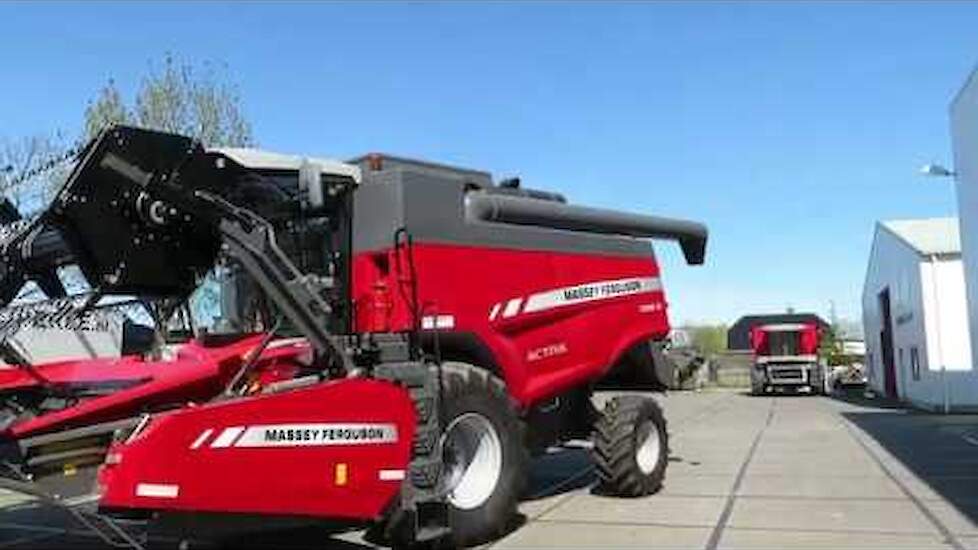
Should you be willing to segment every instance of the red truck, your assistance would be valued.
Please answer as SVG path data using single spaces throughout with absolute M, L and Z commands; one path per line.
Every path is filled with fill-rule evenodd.
M 780 323 L 778 324 L 763 324 L 752 327 L 750 331 L 751 348 L 754 356 L 751 372 L 751 386 L 753 395 L 759 395 L 774 391 L 807 391 L 814 394 L 826 393 L 827 371 L 819 356 L 820 332 L 818 325 L 814 323 Z

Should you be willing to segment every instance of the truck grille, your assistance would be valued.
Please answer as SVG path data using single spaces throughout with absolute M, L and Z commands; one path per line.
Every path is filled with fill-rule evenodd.
M 776 369 L 771 369 L 770 374 L 771 379 L 777 381 L 804 381 L 804 373 L 802 368 L 780 368 Z

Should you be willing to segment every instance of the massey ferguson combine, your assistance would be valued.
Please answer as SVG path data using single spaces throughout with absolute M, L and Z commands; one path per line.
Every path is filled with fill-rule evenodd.
M 239 150 L 206 150 L 187 137 L 116 126 L 92 142 L 51 206 L 36 223 L 39 231 L 56 231 L 95 291 L 90 304 L 117 294 L 179 307 L 215 265 L 235 274 L 229 318 L 244 334 L 194 339 L 168 358 L 127 357 L 112 363 L 82 362 L 70 366 L 121 383 L 115 391 L 48 412 L 29 411 L 6 426 L 11 478 L 27 482 L 44 463 L 65 465 L 61 452 L 84 454 L 77 442 L 116 426 L 97 480 L 102 513 L 198 530 L 203 522 L 261 517 L 265 527 L 274 519 L 372 525 L 374 536 L 396 545 L 448 540 L 463 547 L 501 535 L 515 513 L 531 454 L 568 440 L 592 438 L 601 492 L 627 496 L 645 495 L 660 488 L 667 464 L 668 435 L 661 408 L 647 395 L 616 396 L 601 412 L 591 406 L 592 387 L 613 373 L 633 371 L 665 388 L 670 375 L 652 351 L 670 330 L 659 269 L 647 238 L 678 240 L 689 264 L 703 263 L 707 233 L 701 224 L 569 205 L 559 194 L 521 188 L 517 179 L 494 184 L 487 173 L 376 155 L 341 163 Z M 42 439 L 38 456 L 24 456 L 24 435 Z M 64 451 L 64 431 L 74 431 L 71 450 Z
M 772 391 L 807 391 L 814 394 L 825 393 L 827 371 L 819 356 L 820 335 L 818 325 L 814 323 L 781 323 L 757 325 L 751 328 L 750 337 L 754 358 L 753 368 L 751 374 L 752 394 L 759 395 Z

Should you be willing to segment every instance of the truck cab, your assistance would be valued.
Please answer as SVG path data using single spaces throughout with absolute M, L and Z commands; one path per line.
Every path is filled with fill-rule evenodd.
M 819 327 L 813 323 L 784 323 L 782 324 L 764 324 L 753 327 L 750 332 L 750 341 L 753 354 L 753 362 L 751 374 L 752 394 L 759 395 L 774 391 L 805 391 L 815 394 L 825 393 L 826 369 L 818 354 L 820 340 Z

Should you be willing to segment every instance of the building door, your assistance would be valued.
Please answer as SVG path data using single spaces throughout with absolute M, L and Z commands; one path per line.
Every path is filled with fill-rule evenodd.
M 878 295 L 881 326 L 880 339 L 884 379 L 884 387 L 887 396 L 897 398 L 897 393 L 896 372 L 894 358 L 893 334 L 892 327 L 890 296 L 889 288 L 886 288 Z

